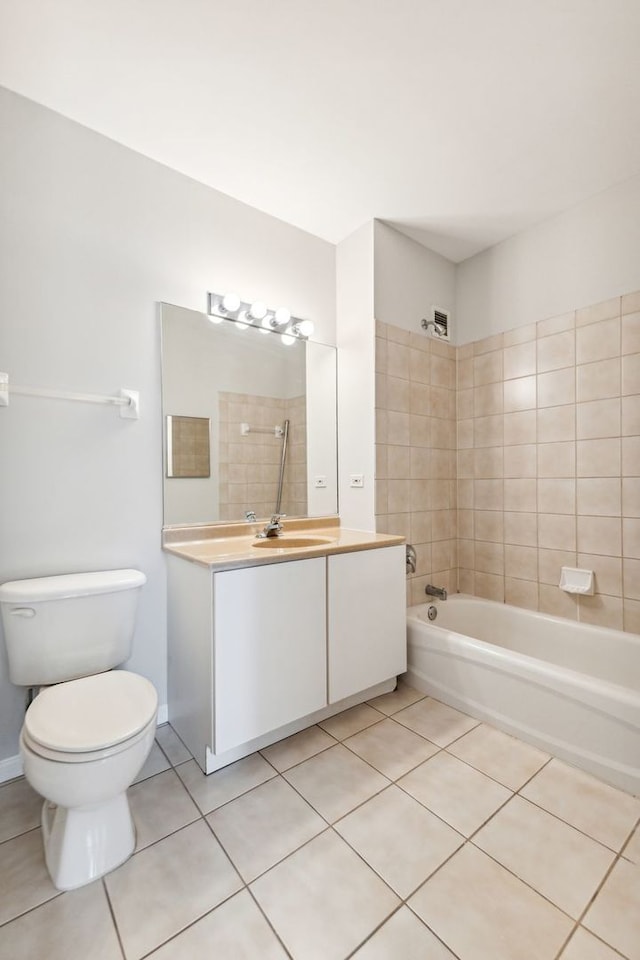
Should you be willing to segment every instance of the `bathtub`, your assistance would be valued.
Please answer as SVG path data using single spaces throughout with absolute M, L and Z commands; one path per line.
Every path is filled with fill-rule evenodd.
M 630 793 L 640 796 L 640 635 L 589 625 L 460 594 L 445 600 L 408 608 L 408 682 L 415 688 L 569 762 Z M 429 607 L 436 609 L 436 619 L 428 620 Z

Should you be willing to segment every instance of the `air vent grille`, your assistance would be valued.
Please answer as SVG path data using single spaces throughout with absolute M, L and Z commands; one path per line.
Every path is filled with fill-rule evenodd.
M 449 311 L 433 306 L 432 309 L 432 319 L 436 325 L 436 329 L 443 331 L 439 335 L 441 339 L 450 339 L 450 325 L 449 327 L 450 316 Z

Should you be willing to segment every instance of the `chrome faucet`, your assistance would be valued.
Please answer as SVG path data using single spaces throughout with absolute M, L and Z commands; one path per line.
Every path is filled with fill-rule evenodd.
M 438 587 L 431 584 L 427 584 L 425 588 L 425 594 L 435 597 L 442 600 L 447 600 L 447 590 L 443 587 Z
M 282 515 L 277 513 L 272 515 L 271 519 L 265 526 L 261 532 L 257 534 L 257 538 L 271 538 L 279 536 L 283 529 L 283 527 L 280 521 Z

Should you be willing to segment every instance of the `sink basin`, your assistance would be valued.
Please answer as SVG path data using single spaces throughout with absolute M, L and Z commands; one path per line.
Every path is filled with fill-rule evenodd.
M 278 536 L 280 537 L 267 538 L 258 540 L 251 545 L 255 548 L 265 549 L 302 548 L 309 547 L 321 546 L 334 542 L 330 538 L 315 536 L 310 536 L 306 537 L 302 536 Z

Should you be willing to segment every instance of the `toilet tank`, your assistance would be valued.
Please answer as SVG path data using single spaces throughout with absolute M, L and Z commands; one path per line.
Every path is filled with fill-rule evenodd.
M 131 652 L 139 590 L 146 581 L 145 575 L 137 570 L 125 569 L 73 574 L 9 582 L 0 586 L 0 609 L 8 657 L 10 679 L 15 685 L 32 686 L 52 684 L 105 671 L 121 664 L 129 658 Z

